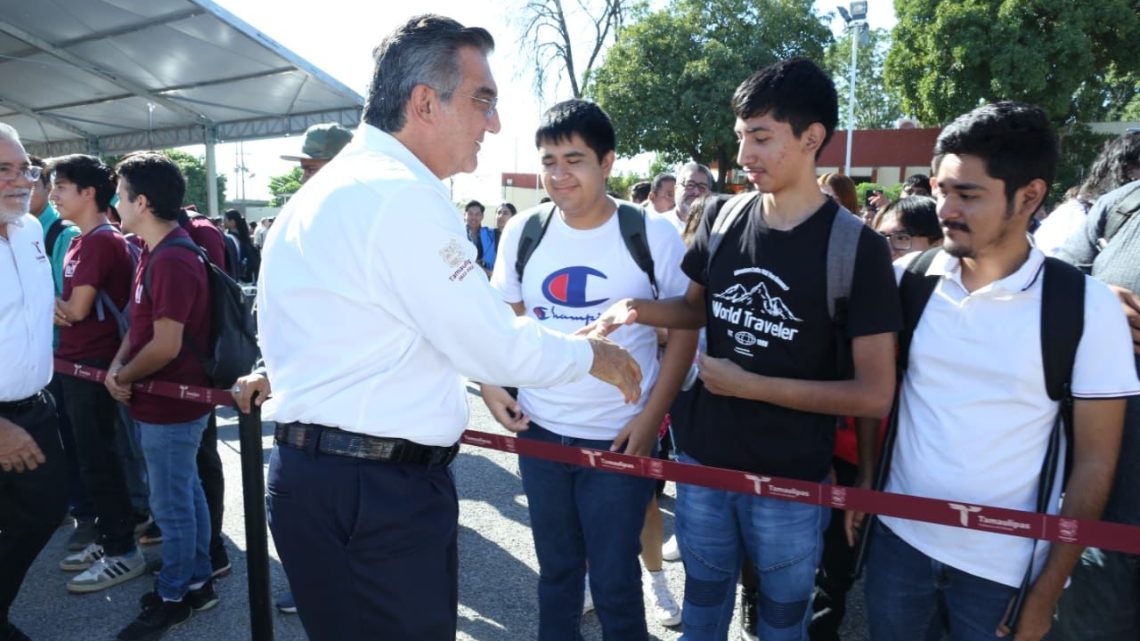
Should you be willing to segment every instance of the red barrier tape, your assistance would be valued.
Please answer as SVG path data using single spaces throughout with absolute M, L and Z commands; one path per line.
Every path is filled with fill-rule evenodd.
M 754 474 L 739 471 L 560 445 L 471 430 L 466 430 L 460 441 L 469 445 L 630 475 L 715 488 L 760 496 L 983 531 L 1140 554 L 1140 527 L 1093 520 L 1075 519 L 996 507 L 978 505 Z M 216 405 L 233 405 L 230 391 L 153 381 L 133 384 L 133 388 L 161 396 Z M 103 381 L 106 371 L 55 359 L 56 372 L 89 380 Z

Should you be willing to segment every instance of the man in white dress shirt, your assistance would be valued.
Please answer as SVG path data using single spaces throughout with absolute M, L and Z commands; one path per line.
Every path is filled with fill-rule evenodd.
M 39 178 L 41 168 L 31 165 L 15 129 L 0 122 L 0 310 L 0 422 L 0 622 L 0 641 L 23 641 L 29 638 L 8 621 L 9 610 L 27 571 L 60 522 L 66 509 L 66 481 L 56 413 L 51 397 L 44 390 L 52 378 L 52 354 L 54 294 L 51 265 L 43 247 L 42 229 L 37 219 L 28 213 L 33 182 Z
M 441 180 L 463 171 L 473 172 L 484 133 L 498 131 L 497 88 L 486 59 L 494 44 L 489 33 L 439 16 L 415 16 L 384 39 L 376 51 L 376 68 L 362 123 L 352 142 L 289 202 L 266 241 L 259 292 L 259 335 L 274 394 L 266 413 L 278 423 L 268 482 L 270 524 L 307 633 L 314 641 L 389 638 L 404 641 L 451 641 L 455 638 L 457 605 L 457 499 L 449 467 L 468 416 L 462 376 L 502 385 L 549 387 L 578 380 L 588 373 L 618 386 L 628 402 L 639 397 L 640 371 L 627 352 L 608 341 L 567 337 L 515 316 L 490 287 Z

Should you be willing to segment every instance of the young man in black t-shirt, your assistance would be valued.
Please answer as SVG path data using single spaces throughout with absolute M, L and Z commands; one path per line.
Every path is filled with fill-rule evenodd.
M 882 417 L 889 411 L 894 387 L 894 335 L 902 322 L 889 251 L 884 241 L 868 228 L 860 232 L 842 339 L 830 316 L 827 300 L 828 242 L 835 216 L 847 215 L 817 189 L 815 159 L 834 131 L 837 119 L 836 93 L 829 76 L 807 59 L 790 59 L 762 69 L 739 86 L 733 99 L 739 149 L 737 161 L 761 193 L 727 230 L 710 268 L 709 241 L 716 217 L 704 220 L 681 266 L 692 281 L 686 296 L 661 301 L 631 300 L 618 302 L 598 322 L 597 331 L 604 332 L 633 321 L 657 326 L 691 328 L 707 326 L 708 352 L 700 355 L 701 385 L 684 429 L 676 434 L 683 461 L 818 482 L 827 478 L 834 444 L 836 416 Z M 725 640 L 732 613 L 736 575 L 745 555 L 761 576 L 756 635 L 768 641 L 807 639 L 814 579 L 830 511 L 818 506 L 678 484 L 677 530 L 687 575 L 683 614 L 684 640 Z M 842 376 L 839 365 L 841 350 L 848 349 L 853 361 L 853 375 Z

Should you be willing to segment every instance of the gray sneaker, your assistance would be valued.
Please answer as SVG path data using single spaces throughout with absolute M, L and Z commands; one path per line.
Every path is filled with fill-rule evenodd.
M 146 563 L 145 558 L 137 548 L 129 554 L 120 556 L 105 556 L 101 558 L 84 571 L 68 581 L 67 588 L 69 592 L 78 593 L 87 593 L 99 591 L 127 581 L 144 574 Z
M 96 543 L 91 543 L 79 551 L 65 557 L 59 564 L 60 569 L 66 571 L 80 571 L 88 569 L 96 562 L 104 557 L 103 547 Z
M 76 525 L 74 530 L 70 536 L 67 543 L 67 549 L 70 551 L 81 551 L 96 541 L 96 532 L 94 519 L 76 519 Z

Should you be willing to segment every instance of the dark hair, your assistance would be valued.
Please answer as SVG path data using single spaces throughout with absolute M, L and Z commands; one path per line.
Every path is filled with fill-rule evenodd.
M 1033 105 L 1009 101 L 985 105 L 959 117 L 943 129 L 935 144 L 933 166 L 936 172 L 944 156 L 948 154 L 977 156 L 984 161 L 986 173 L 989 177 L 1003 181 L 1007 201 L 1012 201 L 1017 190 L 1037 179 L 1043 180 L 1046 186 L 1045 196 L 1054 177 L 1058 158 L 1058 145 L 1057 138 L 1044 111 Z
M 185 194 L 186 182 L 177 165 L 167 156 L 153 152 L 138 152 L 127 156 L 114 169 L 122 181 L 124 179 L 129 202 L 134 202 L 140 194 L 146 196 L 153 214 L 158 218 L 169 221 L 177 221 L 181 204 Z
M 676 178 L 673 174 L 667 173 L 661 173 L 654 178 L 652 182 L 651 192 L 655 193 L 660 191 L 662 189 L 665 182 L 671 182 L 676 183 Z
M 53 159 L 50 164 L 50 170 L 53 175 L 75 184 L 77 188 L 81 190 L 91 188 L 95 189 L 95 204 L 99 212 L 104 212 L 108 208 L 117 188 L 117 180 L 114 172 L 97 157 L 79 154 L 75 154 Z
M 556 104 L 547 110 L 543 115 L 535 135 L 535 144 L 537 148 L 545 142 L 567 142 L 574 134 L 578 134 L 590 149 L 594 151 L 599 161 L 616 147 L 616 137 L 612 123 L 608 115 L 594 102 L 578 99 L 571 99 Z
M 374 72 L 364 109 L 363 122 L 390 133 L 399 132 L 406 124 L 405 108 L 415 87 L 422 84 L 432 87 L 444 102 L 450 101 L 456 89 L 462 83 L 462 74 L 459 68 L 458 51 L 463 47 L 475 48 L 485 55 L 494 49 L 494 39 L 484 28 L 466 27 L 453 19 L 431 14 L 425 14 L 413 17 L 385 37 L 373 52 L 375 63 Z
M 741 119 L 768 114 L 777 121 L 788 123 L 797 139 L 812 123 L 820 123 L 827 132 L 816 153 L 817 158 L 834 133 L 838 120 L 838 104 L 835 86 L 829 75 L 810 59 L 794 57 L 768 66 L 754 73 L 737 88 L 731 102 L 734 114 Z
M 1140 167 L 1140 130 L 1131 130 L 1120 136 L 1105 143 L 1103 150 L 1090 167 L 1089 174 L 1080 187 L 1077 198 L 1086 205 L 1090 205 L 1101 196 L 1132 181 L 1130 173 Z
M 50 170 L 44 159 L 35 155 L 29 154 L 28 156 L 30 165 L 40 167 L 42 171 L 39 181 L 44 188 L 50 188 Z
M 651 190 L 651 183 L 648 181 L 639 181 L 630 187 L 629 196 L 630 200 L 636 203 L 639 203 L 647 200 Z
M 820 176 L 819 181 L 820 186 L 826 185 L 834 192 L 836 201 L 842 206 L 852 213 L 857 213 L 859 209 L 856 186 L 852 179 L 845 175 L 837 173 L 827 173 Z
M 252 240 L 250 236 L 250 228 L 243 214 L 239 211 L 235 209 L 229 209 L 224 212 L 224 219 L 233 222 L 236 228 L 236 233 L 239 241 L 243 246 L 252 245 Z
M 481 214 L 485 213 L 485 208 L 483 204 L 476 200 L 470 200 L 464 207 L 464 212 L 472 207 L 477 207 Z
M 517 210 L 516 206 L 509 202 L 502 202 L 496 210 L 500 209 L 505 208 L 509 210 L 512 217 L 517 214 Z
M 896 219 L 900 228 L 913 236 L 925 237 L 935 241 L 943 238 L 941 227 L 937 214 L 937 203 L 933 198 L 922 196 L 907 196 L 891 203 L 876 217 L 875 223 L 876 227 L 889 216 L 893 215 Z
M 904 184 L 904 188 L 907 187 L 922 192 L 922 195 L 931 196 L 932 192 L 930 185 L 930 177 L 924 174 L 915 174 L 908 177 Z

